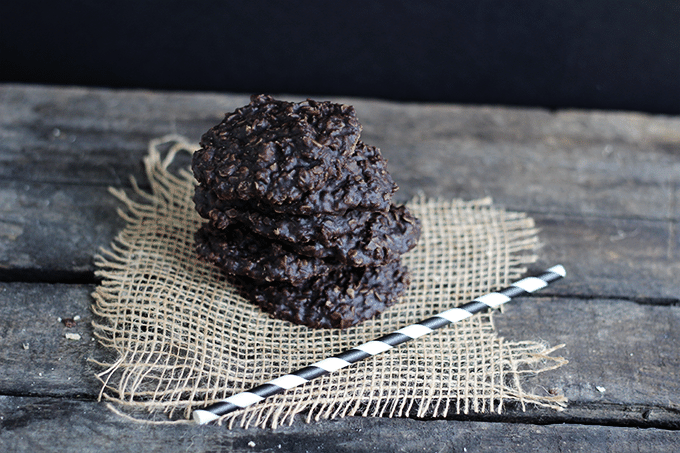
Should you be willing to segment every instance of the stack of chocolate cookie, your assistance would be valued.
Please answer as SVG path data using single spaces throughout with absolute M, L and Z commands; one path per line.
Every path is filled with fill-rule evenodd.
M 219 267 L 227 274 L 238 279 L 246 296 L 275 317 L 316 328 L 346 328 L 380 313 L 402 295 L 409 283 L 408 272 L 401 264 L 400 256 L 414 247 L 420 235 L 419 223 L 406 208 L 392 204 L 392 197 L 397 188 L 378 149 L 360 142 L 361 127 L 351 106 L 309 100 L 299 103 L 285 102 L 262 95 L 251 98 L 251 103 L 226 116 L 224 120 L 203 135 L 200 149 L 193 155 L 192 168 L 198 183 L 194 199 L 198 213 L 209 221 L 195 234 L 198 257 Z

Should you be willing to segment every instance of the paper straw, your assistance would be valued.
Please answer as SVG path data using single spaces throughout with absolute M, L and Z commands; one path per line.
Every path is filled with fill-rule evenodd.
M 193 419 L 199 424 L 204 424 L 237 410 L 242 409 L 259 402 L 266 398 L 303 384 L 311 380 L 328 374 L 388 350 L 398 345 L 430 333 L 435 330 L 470 317 L 474 314 L 498 307 L 514 298 L 534 292 L 545 287 L 550 283 L 566 276 L 566 271 L 562 265 L 557 265 L 535 277 L 528 277 L 514 283 L 502 290 L 481 296 L 468 303 L 456 308 L 453 308 L 374 340 L 352 348 L 341 353 L 280 377 L 247 391 L 242 392 L 210 405 L 206 408 L 193 411 Z

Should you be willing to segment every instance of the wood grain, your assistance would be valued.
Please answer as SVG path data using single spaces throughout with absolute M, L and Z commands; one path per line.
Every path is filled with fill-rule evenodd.
M 571 403 L 565 411 L 559 412 L 530 408 L 526 414 L 519 405 L 508 404 L 504 415 L 495 418 L 504 421 L 530 421 L 537 418 L 554 422 L 600 422 L 627 424 L 635 419 L 642 425 L 680 427 L 680 382 L 675 378 L 680 372 L 680 358 L 675 351 L 680 339 L 680 307 L 643 305 L 627 300 L 555 298 L 530 297 L 515 301 L 494 317 L 499 335 L 509 341 L 531 340 L 566 346 L 552 355 L 566 357 L 571 363 L 557 370 L 530 377 L 525 381 L 526 389 L 538 394 L 563 393 Z M 102 370 L 89 359 L 111 359 L 111 353 L 92 340 L 91 285 L 14 283 L 0 283 L 0 293 L 6 303 L 0 306 L 0 329 L 7 333 L 0 339 L 0 395 L 31 395 L 96 398 L 101 386 L 94 376 Z M 452 411 L 448 417 L 456 419 L 496 417 L 492 414 L 457 414 Z M 76 316 L 82 317 L 75 327 L 67 327 L 57 319 Z M 81 340 L 67 340 L 66 332 L 80 334 Z M 597 409 L 590 412 L 584 409 L 590 406 Z M 655 419 L 649 419 L 653 410 Z
M 141 425 L 121 418 L 98 403 L 72 399 L 0 397 L 0 446 L 5 451 L 24 451 L 135 452 L 139 451 L 198 452 L 232 451 L 237 452 L 371 452 L 378 451 L 401 452 L 503 452 L 511 451 L 572 452 L 611 451 L 622 453 L 645 451 L 676 452 L 680 447 L 680 439 L 675 431 L 575 424 L 533 425 L 512 423 L 469 421 L 423 421 L 403 419 L 351 418 L 307 424 L 300 422 L 276 430 L 240 429 L 229 430 L 221 426 L 161 425 Z
M 352 99 L 335 99 L 353 104 L 364 127 L 362 140 L 381 148 L 405 198 L 420 190 L 434 196 L 473 198 L 490 195 L 509 207 L 522 210 L 679 220 L 680 208 L 675 199 L 680 179 L 680 119 L 631 113 L 569 112 L 550 113 L 544 110 L 404 104 Z M 172 133 L 181 134 L 194 141 L 227 112 L 247 102 L 244 96 L 97 90 L 72 88 L 56 90 L 44 87 L 5 85 L 0 88 L 0 159 L 6 163 L 0 172 L 0 177 L 25 181 L 83 184 L 125 185 L 129 175 L 142 176 L 140 164 L 149 139 Z
M 667 303 L 679 300 L 680 288 L 680 232 L 671 221 L 639 219 L 623 219 L 591 216 L 536 213 L 532 215 L 541 231 L 539 235 L 542 246 L 539 250 L 540 262 L 533 267 L 536 272 L 560 262 L 569 270 L 569 278 L 557 287 L 548 289 L 551 294 L 635 298 Z M 107 247 L 124 224 L 116 212 L 122 205 L 102 186 L 88 186 L 9 181 L 0 191 L 0 206 L 4 215 L 0 222 L 0 279 L 8 281 L 93 281 L 93 257 L 101 247 Z
M 446 420 L 375 419 L 357 418 L 308 424 L 300 422 L 278 430 L 228 430 L 223 427 L 139 425 L 115 415 L 98 401 L 97 367 L 88 359 L 110 355 L 92 340 L 90 294 L 95 285 L 93 255 L 102 247 L 107 247 L 124 224 L 115 211 L 120 205 L 107 191 L 109 186 L 130 189 L 130 175 L 146 186 L 142 161 L 149 140 L 173 132 L 194 141 L 226 113 L 248 102 L 244 95 L 69 88 L 0 84 L 0 451 L 220 451 L 228 448 L 237 451 L 680 451 L 679 357 L 676 346 L 680 341 L 680 118 L 621 112 L 552 111 L 498 107 L 412 104 L 353 99 L 335 99 L 355 106 L 364 128 L 362 139 L 381 148 L 400 190 L 401 202 L 421 193 L 435 197 L 472 199 L 491 196 L 496 206 L 529 213 L 540 229 L 539 261 L 531 267 L 534 272 L 561 262 L 568 270 L 568 278 L 533 297 L 518 300 L 494 317 L 499 334 L 507 340 L 537 340 L 566 346 L 555 353 L 570 360 L 565 367 L 525 379 L 526 388 L 539 392 L 564 392 L 571 402 L 562 412 L 508 403 L 503 414 L 449 414 Z M 72 328 L 57 319 L 79 315 L 82 319 Z M 80 340 L 67 340 L 65 333 L 79 333 Z

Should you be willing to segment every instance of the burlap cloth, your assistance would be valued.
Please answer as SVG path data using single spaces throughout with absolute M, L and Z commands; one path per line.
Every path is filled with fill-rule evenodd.
M 169 169 L 179 152 L 197 149 L 180 137 L 165 137 L 151 142 L 144 162 L 152 192 L 110 190 L 125 206 L 119 210 L 127 223 L 110 247 L 95 258 L 102 282 L 94 292 L 95 334 L 103 346 L 112 349 L 115 360 L 97 362 L 106 369 L 97 375 L 103 384 L 101 394 L 122 412 L 146 420 L 160 413 L 165 420 L 187 419 L 193 408 L 219 400 L 405 326 L 499 288 L 522 276 L 537 244 L 537 231 L 527 215 L 494 208 L 490 199 L 470 201 L 416 198 L 407 205 L 422 222 L 423 232 L 418 247 L 403 257 L 412 274 L 412 284 L 402 301 L 374 319 L 347 330 L 314 330 L 271 318 L 240 296 L 215 268 L 196 259 L 192 235 L 202 221 L 192 205 L 194 179 L 186 166 L 178 171 Z M 529 403 L 559 409 L 567 403 L 562 395 L 535 395 L 522 390 L 522 375 L 554 369 L 567 361 L 549 355 L 555 348 L 531 341 L 507 342 L 495 335 L 491 314 L 482 314 L 456 324 L 227 416 L 228 425 L 271 427 L 292 422 L 295 415 L 304 412 L 307 420 L 348 416 L 443 417 L 450 413 L 500 412 L 507 401 Z

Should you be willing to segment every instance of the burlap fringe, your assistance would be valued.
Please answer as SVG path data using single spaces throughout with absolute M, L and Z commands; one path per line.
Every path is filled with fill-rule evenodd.
M 536 260 L 537 232 L 532 220 L 523 214 L 494 209 L 490 199 L 472 201 L 428 199 L 420 195 L 408 205 L 423 222 L 424 232 L 420 247 L 404 257 L 413 275 L 413 284 L 404 301 L 377 318 L 345 331 L 315 331 L 268 318 L 234 292 L 215 269 L 197 261 L 192 254 L 191 234 L 200 222 L 191 202 L 194 180 L 187 168 L 175 174 L 169 170 L 178 152 L 191 152 L 197 147 L 178 136 L 166 136 L 151 142 L 144 163 L 151 192 L 143 191 L 133 179 L 133 193 L 110 189 L 125 207 L 117 211 L 127 224 L 112 244 L 96 256 L 97 274 L 103 282 L 95 289 L 93 311 L 100 319 L 93 324 L 99 342 L 115 354 L 116 360 L 95 362 L 105 369 L 96 376 L 103 383 L 99 397 L 117 405 L 116 412 L 149 423 L 156 413 L 167 414 L 164 423 L 180 415 L 185 423 L 192 409 L 243 390 L 468 300 L 509 283 L 526 272 L 526 265 Z M 306 421 L 354 416 L 440 418 L 452 413 L 501 412 L 506 402 L 518 402 L 523 409 L 529 404 L 560 410 L 567 405 L 563 395 L 537 395 L 523 391 L 522 376 L 552 370 L 565 364 L 567 360 L 549 355 L 560 348 L 533 342 L 507 342 L 495 335 L 491 314 L 477 316 L 437 333 L 272 398 L 219 420 L 230 427 L 275 426 L 292 423 L 297 415 L 304 412 Z

